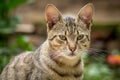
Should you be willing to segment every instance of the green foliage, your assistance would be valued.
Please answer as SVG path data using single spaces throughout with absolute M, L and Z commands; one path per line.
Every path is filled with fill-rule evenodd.
M 31 1 L 29 0 L 16 0 L 18 1 L 14 0 L 0 0 L 0 34 L 8 34 L 13 33 L 16 26 L 16 24 L 18 24 L 19 20 L 16 16 L 12 16 L 8 13 L 13 9 L 14 9 L 18 6 L 26 2 Z
M 120 66 L 119 65 L 117 66 L 108 64 L 107 62 L 107 58 L 102 56 L 102 59 L 100 58 L 101 56 L 95 56 L 95 59 L 91 56 L 93 55 L 88 55 L 88 53 L 83 53 L 82 59 L 83 58 L 85 64 L 84 65 L 85 69 L 84 67 L 84 80 L 119 80 L 120 78 L 120 74 L 119 76 L 120 72 Z M 96 58 L 98 60 L 95 60 Z
M 5 35 L 13 33 L 16 26 L 16 24 L 20 23 L 19 22 L 19 19 L 16 17 L 10 17 L 7 19 L 1 19 L 0 22 L 0 35 Z
M 5 66 L 9 61 L 11 57 L 25 51 L 29 51 L 34 50 L 34 46 L 32 46 L 29 42 L 28 44 L 28 40 L 27 37 L 22 35 L 18 35 L 15 39 L 14 43 L 10 44 L 6 44 L 3 42 L 3 44 L 1 45 L 4 45 L 5 44 L 6 46 L 0 46 L 0 73 L 2 70 L 4 66 L 5 68 Z
M 26 2 L 30 2 L 32 0 L 16 0 L 18 1 L 14 0 L 0 0 L 0 12 L 3 18 L 4 17 L 8 16 L 7 13 L 9 13 L 10 10 L 14 9 L 20 5 Z
M 118 32 L 116 33 L 118 38 L 120 39 L 120 23 L 118 27 L 117 25 L 116 31 Z
M 28 44 L 28 40 L 27 36 L 17 36 L 16 41 L 15 47 L 19 47 L 20 49 L 27 50 L 29 51 L 34 49 L 34 48 L 29 42 Z
M 112 78 L 112 72 L 108 67 L 107 65 L 98 63 L 91 63 L 90 65 L 86 65 L 85 70 L 84 68 L 85 72 L 84 70 L 85 73 L 84 80 L 111 80 Z
M 21 35 L 17 35 L 17 38 L 15 35 L 14 31 L 16 27 L 16 26 L 20 21 L 18 17 L 10 15 L 10 13 L 9 12 L 17 7 L 22 4 L 26 2 L 30 2 L 33 0 L 0 0 L 0 72 L 2 71 L 3 67 L 7 64 L 11 57 L 21 52 L 27 50 L 31 50 L 35 48 L 30 44 L 29 44 L 26 36 Z M 14 43 L 11 43 L 10 40 L 13 37 L 15 37 Z

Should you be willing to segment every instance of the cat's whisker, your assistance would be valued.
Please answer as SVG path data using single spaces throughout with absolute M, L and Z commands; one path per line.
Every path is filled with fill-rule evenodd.
M 95 52 L 94 54 L 93 52 L 93 57 L 95 54 L 95 56 L 104 58 L 105 56 L 105 55 Z
M 89 51 L 93 53 L 105 54 L 109 51 L 104 50 L 94 49 L 90 49 L 89 48 L 88 53 Z
M 88 50 L 100 51 L 106 53 L 108 53 L 108 51 L 106 50 L 97 49 L 93 48 L 89 48 Z
M 103 61 L 106 56 L 106 52 L 107 53 L 109 52 L 107 50 L 103 50 L 97 49 L 89 48 L 87 52 L 87 56 L 90 56 L 91 54 L 91 58 L 92 58 L 100 62 L 102 60 Z

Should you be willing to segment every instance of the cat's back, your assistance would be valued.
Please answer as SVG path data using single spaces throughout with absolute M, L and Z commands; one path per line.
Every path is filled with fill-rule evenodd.
M 34 65 L 33 64 L 33 56 L 34 52 L 25 52 L 23 53 L 22 53 L 19 55 L 13 58 L 9 63 L 4 69 L 0 77 L 0 80 L 9 80 L 7 79 L 11 80 L 15 80 L 19 78 L 22 78 L 19 80 L 27 80 L 25 79 L 28 74 L 32 72 L 31 71 Z

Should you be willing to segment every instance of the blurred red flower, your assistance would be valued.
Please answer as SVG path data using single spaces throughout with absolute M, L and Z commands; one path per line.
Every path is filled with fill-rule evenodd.
M 120 55 L 109 55 L 107 59 L 108 63 L 113 64 L 115 64 L 120 65 Z

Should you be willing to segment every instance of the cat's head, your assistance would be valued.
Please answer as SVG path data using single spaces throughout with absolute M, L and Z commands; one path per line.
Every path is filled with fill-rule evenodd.
M 89 46 L 90 41 L 90 37 L 91 25 L 93 13 L 93 5 L 90 3 L 86 5 L 78 12 L 78 14 L 76 18 L 67 17 L 65 18 L 64 19 L 61 13 L 59 11 L 55 6 L 51 4 L 47 5 L 46 10 L 46 14 L 47 28 L 48 38 L 49 44 L 52 50 L 53 50 L 59 53 L 60 54 L 65 55 L 63 56 L 71 57 L 79 55 L 87 50 Z

